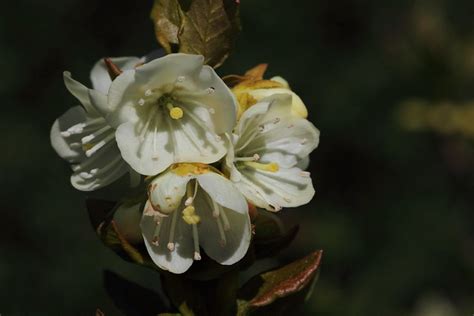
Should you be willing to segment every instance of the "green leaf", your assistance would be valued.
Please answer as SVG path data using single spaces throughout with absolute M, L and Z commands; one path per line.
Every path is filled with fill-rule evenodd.
M 322 255 L 322 251 L 317 251 L 305 257 L 278 269 L 261 274 L 252 278 L 243 286 L 239 292 L 239 310 L 238 315 L 247 315 L 252 313 L 263 314 L 271 313 L 275 315 L 279 315 L 298 302 L 303 301 L 307 297 L 318 274 Z
M 155 0 L 151 13 L 151 18 L 154 24 L 155 34 L 156 37 L 161 46 L 165 49 L 167 53 L 172 53 L 172 45 L 176 45 L 179 43 L 178 38 L 178 33 L 181 26 L 181 18 L 182 14 L 181 7 L 178 0 Z
M 229 55 L 237 35 L 240 29 L 238 3 L 234 0 L 193 0 L 189 9 L 182 16 L 182 24 L 178 35 L 179 43 L 179 52 L 193 54 L 203 55 L 205 58 L 205 63 L 213 67 L 219 67 Z

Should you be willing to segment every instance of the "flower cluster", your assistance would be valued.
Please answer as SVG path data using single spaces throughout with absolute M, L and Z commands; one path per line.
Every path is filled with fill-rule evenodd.
M 243 76 L 234 76 L 235 84 L 226 84 L 211 67 L 204 65 L 202 55 L 171 54 L 149 61 L 133 57 L 105 59 L 96 63 L 91 72 L 92 88 L 88 88 L 72 78 L 70 73 L 64 72 L 65 85 L 81 104 L 72 108 L 54 122 L 51 132 L 51 142 L 57 153 L 72 164 L 71 184 L 81 191 L 92 191 L 106 186 L 129 173 L 132 186 L 147 185 L 147 198 L 141 203 L 119 207 L 121 211 L 141 213 L 140 232 L 149 254 L 156 266 L 174 273 L 184 273 L 196 259 L 201 260 L 201 248 L 211 258 L 223 265 L 230 265 L 240 260 L 246 254 L 252 236 L 249 212 L 249 204 L 271 211 L 278 211 L 284 207 L 295 207 L 309 202 L 315 193 L 309 172 L 304 171 L 308 164 L 308 154 L 318 146 L 319 132 L 306 118 L 307 110 L 303 103 L 282 78 L 263 79 L 264 66 L 260 65 Z

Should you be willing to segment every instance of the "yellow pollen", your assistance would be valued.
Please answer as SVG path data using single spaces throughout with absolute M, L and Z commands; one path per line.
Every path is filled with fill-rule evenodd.
M 244 162 L 244 164 L 252 168 L 258 169 L 259 170 L 271 172 L 275 172 L 279 171 L 279 166 L 277 163 L 273 163 L 275 162 L 264 164 L 266 163 L 250 162 Z
M 197 224 L 200 222 L 200 218 L 195 212 L 195 208 L 191 205 L 185 208 L 182 213 L 182 217 L 185 222 L 190 225 Z
M 93 144 L 89 143 L 85 143 L 87 144 L 83 144 L 82 149 L 83 147 L 83 151 L 87 151 L 91 149 L 93 146 Z
M 209 166 L 205 164 L 195 163 L 179 163 L 171 166 L 171 171 L 179 176 L 196 175 L 204 174 L 210 171 L 210 167 Z
M 182 118 L 183 116 L 183 110 L 179 107 L 171 107 L 169 111 L 170 117 L 173 119 L 177 120 Z

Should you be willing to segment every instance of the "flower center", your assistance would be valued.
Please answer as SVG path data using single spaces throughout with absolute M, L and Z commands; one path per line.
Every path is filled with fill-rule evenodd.
M 138 100 L 138 105 L 142 107 L 146 105 L 155 106 L 161 109 L 169 111 L 169 115 L 173 120 L 178 120 L 182 118 L 184 114 L 184 112 L 182 108 L 178 106 L 175 106 L 176 101 L 173 97 L 171 93 L 165 93 L 157 98 L 156 97 L 154 90 L 149 89 L 145 91 L 144 96 Z

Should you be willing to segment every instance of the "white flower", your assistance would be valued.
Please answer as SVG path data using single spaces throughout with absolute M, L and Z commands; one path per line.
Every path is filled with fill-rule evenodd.
M 118 126 L 116 135 L 119 148 L 125 161 L 138 172 L 145 175 L 155 175 L 163 171 L 173 163 L 188 162 L 212 163 L 223 157 L 226 152 L 225 144 L 220 134 L 231 131 L 235 123 L 237 104 L 232 93 L 211 67 L 203 65 L 203 56 L 182 54 L 171 54 L 151 61 L 135 69 L 125 71 L 113 81 L 108 94 L 108 104 L 112 112 L 107 118 Z
M 201 260 L 200 245 L 208 256 L 223 265 L 230 265 L 236 263 L 246 254 L 251 238 L 251 228 L 248 210 L 248 205 L 245 199 L 228 179 L 212 171 L 212 167 L 201 164 L 178 164 L 172 166 L 169 171 L 163 173 L 152 181 L 149 187 L 149 196 L 144 209 L 141 225 L 143 237 L 149 254 L 156 265 L 173 273 L 182 273 L 188 270 L 194 260 Z
M 309 172 L 304 171 L 300 168 L 306 168 L 309 153 L 317 147 L 319 140 L 319 131 L 307 120 L 292 114 L 292 104 L 291 95 L 281 94 L 264 99 L 244 112 L 234 132 L 233 139 L 226 160 L 226 166 L 231 179 L 250 202 L 257 206 L 273 211 L 277 211 L 284 207 L 294 207 L 308 203 L 314 195 L 314 190 Z
M 292 96 L 291 103 L 291 111 L 293 115 L 303 118 L 308 118 L 308 110 L 299 96 L 291 90 L 290 86 L 286 80 L 279 76 L 268 79 L 270 80 L 259 79 L 261 80 L 252 79 L 246 80 L 233 87 L 232 90 L 239 102 L 239 119 L 243 112 L 253 105 L 265 98 L 278 94 L 288 94 Z
M 73 173 L 71 177 L 71 183 L 76 189 L 84 191 L 92 191 L 105 186 L 116 180 L 131 170 L 126 162 L 122 159 L 115 140 L 115 128 L 104 118 L 107 114 L 107 99 L 106 94 L 111 83 L 112 82 L 103 59 L 96 63 L 91 72 L 91 78 L 93 89 L 89 89 L 72 78 L 69 72 L 64 73 L 65 84 L 69 91 L 78 99 L 82 106 L 76 106 L 70 109 L 53 123 L 50 135 L 52 146 L 61 157 L 72 164 Z M 131 68 L 139 62 L 139 58 L 131 57 L 113 58 L 112 62 L 124 69 Z M 133 170 L 131 174 L 133 183 L 139 181 L 139 177 Z

